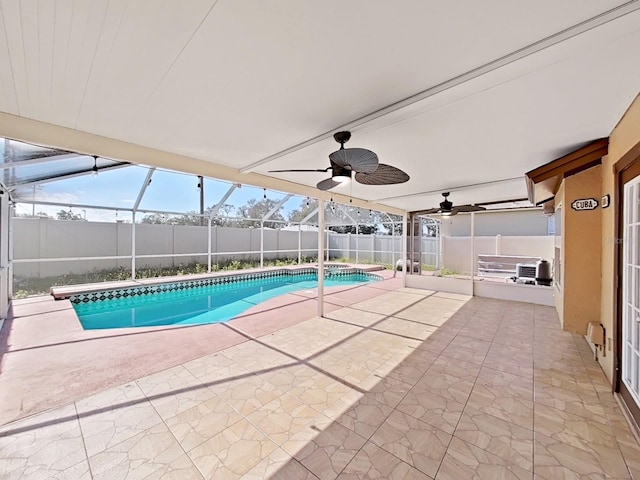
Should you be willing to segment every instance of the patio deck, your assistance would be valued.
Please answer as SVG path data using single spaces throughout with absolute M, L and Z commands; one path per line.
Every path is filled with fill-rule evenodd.
M 230 479 L 431 479 L 446 480 L 640 478 L 640 450 L 611 392 L 610 387 L 583 338 L 560 330 L 555 309 L 536 305 L 400 288 L 399 278 L 329 295 L 326 318 L 293 319 L 300 306 L 315 305 L 308 297 L 274 299 L 283 304 L 226 324 L 127 335 L 78 338 L 76 342 L 60 342 L 44 331 L 16 351 L 12 345 L 3 361 L 0 385 L 3 405 L 11 401 L 11 395 L 27 398 L 44 392 L 15 390 L 17 384 L 1 383 L 23 355 L 32 355 L 26 365 L 47 353 L 54 358 L 79 344 L 106 363 L 128 353 L 126 361 L 109 366 L 126 377 L 103 377 L 102 383 L 121 382 L 94 394 L 72 399 L 64 405 L 3 426 L 0 431 L 0 478 L 129 478 Z M 25 312 L 49 312 L 47 319 L 62 318 L 66 308 L 59 302 L 16 303 L 12 332 L 36 321 Z M 155 366 L 156 373 L 139 375 L 146 362 Z M 154 354 L 149 344 L 162 344 L 165 356 Z M 90 381 L 88 369 L 81 381 Z

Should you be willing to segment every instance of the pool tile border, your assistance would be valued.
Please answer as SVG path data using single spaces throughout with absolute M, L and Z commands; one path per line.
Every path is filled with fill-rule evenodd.
M 245 281 L 286 276 L 298 276 L 318 273 L 316 268 L 299 268 L 295 269 L 282 269 L 240 274 L 219 275 L 209 278 L 194 280 L 172 281 L 172 282 L 115 289 L 109 289 L 70 295 L 69 299 L 72 304 L 76 304 L 107 301 L 115 299 L 132 297 L 181 290 L 185 290 L 215 285 L 236 283 Z M 332 276 L 344 276 L 354 274 L 360 274 L 374 281 L 384 280 L 382 276 L 373 274 L 358 268 L 348 267 L 325 270 L 325 278 Z

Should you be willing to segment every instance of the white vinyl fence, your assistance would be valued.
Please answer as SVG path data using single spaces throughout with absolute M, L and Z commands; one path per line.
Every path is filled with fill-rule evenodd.
M 78 274 L 116 268 L 130 269 L 131 265 L 131 224 L 122 223 L 63 221 L 41 218 L 17 218 L 12 218 L 13 240 L 14 275 L 22 277 L 50 277 L 73 273 Z M 171 267 L 197 262 L 207 266 L 209 250 L 209 234 L 208 227 L 153 224 L 136 224 L 136 267 Z M 346 258 L 353 262 L 393 265 L 401 258 L 402 236 L 340 234 L 329 232 L 327 244 L 329 259 Z M 261 248 L 260 228 L 211 227 L 211 264 L 231 259 L 259 261 Z M 421 239 L 422 264 L 437 267 L 444 267 L 459 273 L 468 273 L 470 269 L 470 237 L 443 237 L 439 238 L 427 237 Z M 516 237 L 496 236 L 492 237 L 475 237 L 475 253 L 532 256 L 553 260 L 553 236 L 528 236 Z M 264 229 L 263 259 L 313 257 L 317 256 L 317 232 L 309 231 Z
M 498 235 L 496 236 L 474 236 L 474 246 L 475 260 L 474 265 L 477 269 L 477 255 L 487 254 L 494 255 L 506 255 L 540 257 L 552 263 L 554 255 L 554 236 L 504 236 Z M 442 236 L 442 266 L 457 273 L 469 274 L 471 267 L 471 250 L 470 237 L 456 237 Z

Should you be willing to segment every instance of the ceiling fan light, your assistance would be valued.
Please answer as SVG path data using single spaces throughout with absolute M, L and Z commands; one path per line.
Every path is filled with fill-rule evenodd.
M 342 184 L 347 183 L 351 180 L 351 169 L 341 167 L 334 165 L 332 169 L 332 181 Z

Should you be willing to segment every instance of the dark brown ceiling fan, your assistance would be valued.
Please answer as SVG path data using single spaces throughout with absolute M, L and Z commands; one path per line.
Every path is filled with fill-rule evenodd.
M 321 190 L 329 190 L 352 179 L 352 173 L 355 173 L 354 178 L 359 183 L 367 185 L 389 185 L 407 182 L 411 177 L 403 171 L 390 165 L 379 163 L 377 155 L 372 151 L 361 148 L 344 148 L 344 144 L 351 138 L 351 133 L 347 131 L 334 133 L 334 139 L 341 145 L 339 150 L 329 154 L 330 166 L 325 169 L 297 169 L 273 170 L 269 173 L 284 172 L 331 172 L 331 177 L 318 183 L 317 188 Z
M 451 216 L 460 213 L 480 211 L 487 210 L 484 207 L 473 205 L 454 206 L 452 202 L 448 200 L 450 192 L 441 193 L 445 200 L 439 204 L 439 208 L 435 208 L 413 212 L 411 213 L 419 215 L 438 214 L 445 216 Z

